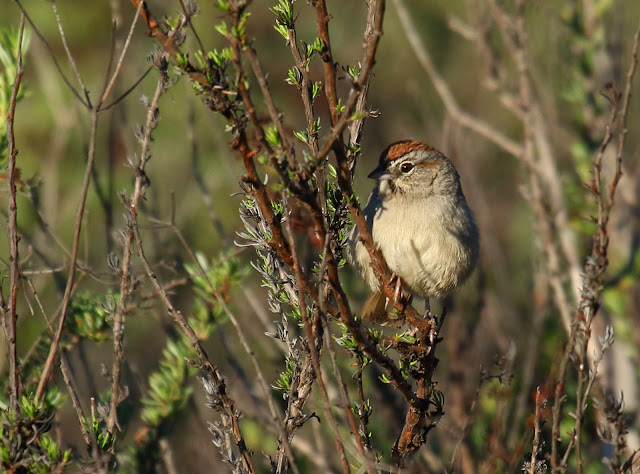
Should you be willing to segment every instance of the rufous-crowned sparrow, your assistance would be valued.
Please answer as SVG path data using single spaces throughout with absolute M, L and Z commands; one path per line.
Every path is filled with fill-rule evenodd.
M 370 227 L 375 244 L 379 247 L 390 269 L 399 279 L 403 292 L 427 299 L 434 297 L 440 299 L 457 289 L 470 275 L 476 266 L 479 250 L 479 234 L 474 218 L 462 191 L 459 176 L 452 162 L 443 154 L 429 145 L 413 140 L 404 140 L 392 144 L 381 153 L 378 166 L 367 177 L 378 180 L 363 212 Z M 379 281 L 370 264 L 370 257 L 355 228 L 350 237 L 350 259 L 374 292 L 363 307 L 362 318 L 375 322 L 393 324 L 397 318 L 380 289 Z

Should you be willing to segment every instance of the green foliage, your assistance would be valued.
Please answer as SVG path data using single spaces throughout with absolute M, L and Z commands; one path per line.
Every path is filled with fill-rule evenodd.
M 280 147 L 282 143 L 281 138 L 277 129 L 275 126 L 272 126 L 267 128 L 266 132 L 265 137 L 268 143 L 273 147 Z
M 148 378 L 149 390 L 142 400 L 143 407 L 141 418 L 146 422 L 156 427 L 168 423 L 185 407 L 193 392 L 193 388 L 187 384 L 198 371 L 188 362 L 197 358 L 197 353 L 185 333 L 180 333 L 176 338 L 168 338 L 157 368 Z M 228 299 L 231 286 L 238 283 L 246 274 L 246 267 L 241 266 L 237 259 L 223 254 L 216 262 L 211 262 L 202 253 L 196 253 L 197 263 L 186 263 L 185 268 L 193 280 L 195 296 L 192 316 L 187 320 L 200 341 L 207 340 L 220 322 L 224 321 L 224 312 L 220 303 Z
M 296 365 L 295 361 L 287 357 L 285 363 L 286 369 L 280 373 L 276 381 L 275 385 L 272 386 L 275 390 L 283 392 L 283 398 L 286 399 L 288 394 L 289 389 L 291 388 L 291 384 L 294 379 L 295 369 L 296 371 Z
M 106 423 L 103 419 L 96 417 L 95 413 L 91 415 L 91 420 L 85 419 L 82 420 L 87 431 L 97 442 L 98 447 L 102 453 L 107 453 L 113 446 L 115 439 L 106 429 Z
M 71 458 L 71 450 L 62 451 L 49 433 L 54 414 L 63 402 L 63 398 L 56 389 L 50 389 L 43 402 L 37 402 L 33 393 L 21 396 L 17 412 L 4 406 L 0 414 L 0 465 L 4 472 L 14 472 L 47 473 L 63 469 L 69 462 Z
M 278 0 L 278 4 L 270 9 L 276 16 L 275 30 L 283 36 L 287 40 L 289 40 L 289 30 L 293 29 L 295 20 L 293 10 L 293 2 L 289 0 Z
M 3 67 L 0 70 L 0 173 L 4 173 L 6 164 L 8 159 L 8 152 L 7 119 L 13 87 L 16 78 L 18 63 L 18 51 L 19 33 L 18 29 L 0 28 L 0 65 Z M 24 56 L 29 44 L 30 36 L 29 31 L 25 29 L 22 41 L 22 52 Z M 25 96 L 24 87 L 21 83 L 16 99 L 18 102 Z
M 291 85 L 295 85 L 299 87 L 301 86 L 303 77 L 301 71 L 296 65 L 288 70 L 288 74 L 287 77 L 286 82 Z
M 162 353 L 158 368 L 148 378 L 149 389 L 146 395 L 142 400 L 143 408 L 141 415 L 142 420 L 154 426 L 158 426 L 174 417 L 179 411 L 185 407 L 193 391 L 192 387 L 186 385 L 189 377 L 194 376 L 197 370 L 188 365 L 187 361 L 196 358 L 196 352 L 183 335 L 177 340 L 169 339 Z
M 98 343 L 103 342 L 111 337 L 111 327 L 110 322 L 111 316 L 116 309 L 119 299 L 119 295 L 110 292 L 105 296 L 96 295 L 86 292 L 75 297 L 70 301 L 66 323 L 66 328 L 69 332 L 83 339 L 88 339 Z

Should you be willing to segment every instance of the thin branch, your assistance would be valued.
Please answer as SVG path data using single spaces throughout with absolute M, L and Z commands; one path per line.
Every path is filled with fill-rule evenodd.
M 313 108 L 313 100 L 311 96 L 311 85 L 310 74 L 306 60 L 302 56 L 297 44 L 296 29 L 290 28 L 288 41 L 297 69 L 300 73 L 302 79 L 298 86 L 303 104 L 303 109 L 305 114 L 309 139 L 308 145 L 311 152 L 312 156 L 316 156 L 318 151 L 318 135 L 314 128 L 314 122 L 315 116 Z
M 67 354 L 63 352 L 61 355 L 61 370 L 65 384 L 73 405 L 84 441 L 94 457 L 98 455 L 97 444 L 95 437 L 90 435 L 85 425 L 86 416 L 79 400 L 77 386 L 72 377 L 72 372 L 69 363 Z M 53 329 L 50 323 L 50 319 L 47 315 L 39 296 L 30 278 L 25 278 L 34 297 L 40 311 L 46 323 L 48 334 L 53 338 Z
M 355 115 L 362 118 L 355 119 L 350 126 L 349 148 L 352 149 L 359 145 L 365 120 L 368 114 L 366 108 L 368 92 L 371 76 L 369 76 L 363 85 L 361 93 L 356 103 L 355 111 Z M 368 10 L 365 30 L 364 35 L 364 44 L 368 44 L 371 35 L 374 34 L 375 29 L 377 10 L 374 1 L 368 1 Z M 352 166 L 352 174 L 355 170 L 355 159 Z
M 297 165 L 295 159 L 295 151 L 284 128 L 282 115 L 276 107 L 268 85 L 267 79 L 255 50 L 250 46 L 246 46 L 246 52 L 254 74 L 257 80 L 261 90 L 265 104 L 282 142 L 282 147 L 287 157 L 289 167 L 293 170 L 297 169 Z
M 20 276 L 19 250 L 18 245 L 20 239 L 17 222 L 18 212 L 16 196 L 16 183 L 19 177 L 19 171 L 16 165 L 18 151 L 16 147 L 14 131 L 16 107 L 23 73 L 23 63 L 22 52 L 25 22 L 25 15 L 21 14 L 18 36 L 16 74 L 12 89 L 7 117 L 7 132 L 9 161 L 8 166 L 8 184 L 9 190 L 8 221 L 10 273 L 9 302 L 7 308 L 2 295 L 2 308 L 4 315 L 4 327 L 8 349 L 9 367 L 9 374 L 10 406 L 13 411 L 18 411 L 18 401 L 21 389 L 20 373 L 17 352 L 17 300 Z
M 145 72 L 123 93 L 117 98 L 107 105 L 100 108 L 101 112 L 107 111 L 119 103 L 131 93 L 146 77 L 154 68 L 150 65 Z
M 190 257 L 192 261 L 198 268 L 201 277 L 204 278 L 212 294 L 231 322 L 245 351 L 252 363 L 265 400 L 269 408 L 272 422 L 276 427 L 279 435 L 283 436 L 284 447 L 291 467 L 294 473 L 299 474 L 299 468 L 298 468 L 284 427 L 281 421 L 282 415 L 274 401 L 272 395 L 272 391 L 267 382 L 262 369 L 253 350 L 250 345 L 243 329 L 237 318 L 226 303 L 224 298 L 214 285 L 205 269 L 201 265 L 199 260 L 189 245 L 183 234 L 172 220 L 169 226 L 178 238 Z
M 353 83 L 347 100 L 345 104 L 345 108 L 339 119 L 333 126 L 330 131 L 329 135 L 326 139 L 316 158 L 318 162 L 322 162 L 331 150 L 335 150 L 336 141 L 341 137 L 344 130 L 352 120 L 352 116 L 357 105 L 359 96 L 362 94 L 364 85 L 368 81 L 375 62 L 375 57 L 379 42 L 382 36 L 382 26 L 386 4 L 386 0 L 377 0 L 376 5 L 375 12 L 376 22 L 368 39 L 362 63 L 363 65 L 357 78 Z
M 127 222 L 126 227 L 122 262 L 120 272 L 120 296 L 113 323 L 113 357 L 111 377 L 111 398 L 109 415 L 107 419 L 107 430 L 114 435 L 114 429 L 117 424 L 117 407 L 120 402 L 120 375 L 124 354 L 123 340 L 124 336 L 124 325 L 125 309 L 130 295 L 133 289 L 130 273 L 133 236 L 130 222 Z M 148 179 L 145 173 L 145 166 L 150 157 L 149 150 L 152 139 L 152 133 L 157 123 L 159 98 L 167 90 L 167 79 L 166 72 L 159 68 L 160 72 L 155 91 L 152 99 L 147 108 L 147 116 L 141 143 L 140 157 L 136 167 L 134 190 L 129 207 L 130 218 L 132 221 L 140 202 L 144 197 L 148 183 Z M 139 11 L 139 7 L 136 14 L 136 19 Z
M 315 3 L 316 11 L 316 28 L 319 38 L 323 44 L 322 50 L 320 52 L 323 64 L 325 81 L 324 82 L 324 90 L 329 108 L 332 127 L 337 124 L 339 117 L 339 113 L 337 109 L 338 100 L 337 95 L 336 65 L 333 58 L 330 41 L 330 37 L 328 29 L 328 25 L 331 18 L 327 11 L 325 0 L 317 0 L 311 4 Z M 369 10 L 373 9 L 375 2 L 372 0 L 369 1 Z M 366 90 L 364 94 L 366 97 Z
M 188 13 L 187 7 L 184 2 L 184 0 L 179 0 L 183 14 L 187 22 L 191 29 L 200 49 L 203 53 L 206 50 L 191 20 L 191 15 L 189 11 Z M 196 3 L 191 5 L 197 5 Z
M 65 51 L 73 72 L 84 94 L 87 105 L 91 110 L 92 106 L 88 90 L 84 84 L 76 64 L 75 59 L 69 48 L 63 26 L 62 26 L 60 17 L 58 13 L 56 4 L 55 0 L 51 0 L 52 7 L 60 35 L 63 45 Z
M 321 314 L 320 316 L 324 329 L 325 338 L 334 374 L 336 378 L 338 387 L 342 400 L 343 407 L 352 435 L 355 440 L 356 446 L 368 473 L 373 474 L 374 472 L 372 466 L 373 460 L 368 457 L 365 449 L 370 449 L 370 446 L 366 447 L 362 439 L 371 440 L 367 432 L 361 434 L 355 419 L 347 390 L 336 356 L 335 344 L 325 316 Z M 367 429 L 367 422 L 361 417 L 362 428 Z M 360 392 L 361 402 L 364 397 L 364 393 Z M 359 389 L 362 389 L 362 385 L 360 385 Z
M 44 366 L 43 372 L 36 391 L 36 399 L 41 400 L 49 378 L 53 369 L 54 360 L 58 350 L 63 331 L 76 272 L 79 242 L 86 203 L 96 151 L 96 142 L 98 121 L 99 113 L 97 109 L 93 109 L 91 115 L 91 122 L 90 137 L 87 161 L 81 192 L 81 196 L 77 211 L 72 244 L 71 255 L 68 278 L 61 306 L 61 315 L 59 319 L 58 327 L 52 342 L 48 356 Z
M 97 107 L 100 110 L 103 103 L 104 104 L 111 91 L 120 72 L 124 59 L 129 47 L 137 21 L 139 17 L 142 6 L 141 3 L 136 10 L 136 12 L 132 21 L 130 29 L 120 55 L 119 59 L 117 63 L 113 74 L 108 84 L 104 89 Z
M 471 130 L 493 143 L 506 152 L 515 157 L 521 156 L 523 151 L 521 145 L 506 136 L 492 126 L 462 110 L 445 80 L 436 69 L 426 47 L 421 39 L 406 7 L 403 0 L 393 0 L 397 10 L 401 24 L 409 42 L 419 62 L 431 80 L 439 96 L 452 119 L 463 127 Z
M 19 0 L 13 0 L 18 6 L 36 35 L 38 37 L 45 47 L 63 81 L 69 88 L 73 94 L 85 107 L 90 108 L 90 105 L 73 86 L 70 81 L 64 73 L 59 63 L 53 50 L 40 31 L 33 22 L 22 5 Z
M 591 324 L 599 309 L 601 293 L 604 287 L 601 280 L 608 266 L 607 256 L 609 240 L 607 227 L 615 193 L 621 174 L 620 162 L 623 154 L 627 115 L 633 80 L 637 63 L 638 46 L 640 42 L 640 22 L 634 38 L 630 64 L 626 78 L 625 90 L 622 96 L 622 106 L 620 106 L 620 96 L 616 91 L 611 90 L 612 107 L 600 148 L 594 160 L 591 189 L 595 197 L 598 209 L 596 219 L 597 229 L 592 237 L 591 253 L 585 264 L 580 303 L 573 320 L 570 336 L 556 380 L 553 414 L 551 464 L 553 472 L 560 472 L 565 469 L 571 448 L 575 445 L 579 458 L 581 419 L 576 421 L 574 431 L 562 460 L 559 460 L 560 427 L 562 407 L 566 399 L 564 392 L 564 379 L 569 362 L 573 356 L 577 345 L 581 342 L 578 352 L 581 372 L 587 369 L 587 358 L 591 355 L 587 353 L 588 341 L 591 331 Z M 616 157 L 616 170 L 607 193 L 602 193 L 600 171 L 605 150 L 613 139 L 613 127 L 619 112 L 622 113 L 620 135 Z M 575 414 L 583 417 L 583 408 L 579 405 L 579 413 Z M 579 388 L 585 397 L 588 393 Z M 579 383 L 583 378 L 580 373 Z M 584 403 L 581 398 L 578 403 Z M 594 363 L 600 362 L 595 358 Z M 591 369 L 595 371 L 596 365 Z
M 534 429 L 533 449 L 532 450 L 529 467 L 529 474 L 536 474 L 541 471 L 538 468 L 538 457 L 540 449 L 541 416 L 540 411 L 544 402 L 541 396 L 540 387 L 537 387 L 536 391 L 535 400 Z

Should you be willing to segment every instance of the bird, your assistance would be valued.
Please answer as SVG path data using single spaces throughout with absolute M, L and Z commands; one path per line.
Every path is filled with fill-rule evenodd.
M 479 231 L 473 214 L 464 196 L 458 172 L 449 158 L 430 145 L 414 140 L 403 140 L 392 143 L 381 153 L 378 165 L 367 177 L 377 180 L 363 212 L 375 243 L 380 250 L 403 293 L 409 298 L 414 295 L 425 299 L 428 309 L 430 298 L 442 299 L 456 290 L 469 278 L 477 264 L 479 253 Z M 374 292 L 364 305 L 361 315 L 363 319 L 386 325 L 397 325 L 402 321 L 382 292 L 379 280 L 371 265 L 371 259 L 356 226 L 350 235 L 348 258 Z

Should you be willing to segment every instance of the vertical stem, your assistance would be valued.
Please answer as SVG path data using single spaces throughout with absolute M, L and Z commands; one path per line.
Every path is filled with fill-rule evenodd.
M 61 307 L 61 314 L 58 325 L 36 392 L 36 399 L 41 400 L 47 383 L 53 369 L 53 363 L 58 350 L 62 334 L 70 300 L 75 276 L 80 234 L 82 229 L 82 224 L 88 191 L 91 179 L 91 175 L 95 157 L 96 141 L 99 111 L 95 107 L 91 112 L 92 124 L 91 122 L 90 138 L 87 161 L 86 165 L 80 202 L 77 211 L 71 254 L 69 273 Z
M 18 410 L 18 398 L 20 387 L 20 379 L 17 356 L 17 298 L 20 274 L 19 264 L 18 245 L 20 238 L 18 234 L 17 219 L 16 183 L 18 177 L 16 166 L 16 160 L 18 152 L 15 145 L 14 128 L 15 112 L 20 85 L 23 73 L 22 62 L 22 45 L 25 22 L 24 14 L 21 14 L 18 43 L 16 75 L 12 90 L 7 120 L 8 146 L 9 161 L 8 168 L 9 198 L 9 220 L 8 225 L 10 253 L 10 280 L 9 305 L 7 310 L 3 300 L 3 308 L 5 315 L 5 333 L 7 341 L 9 358 L 10 404 L 12 410 Z

